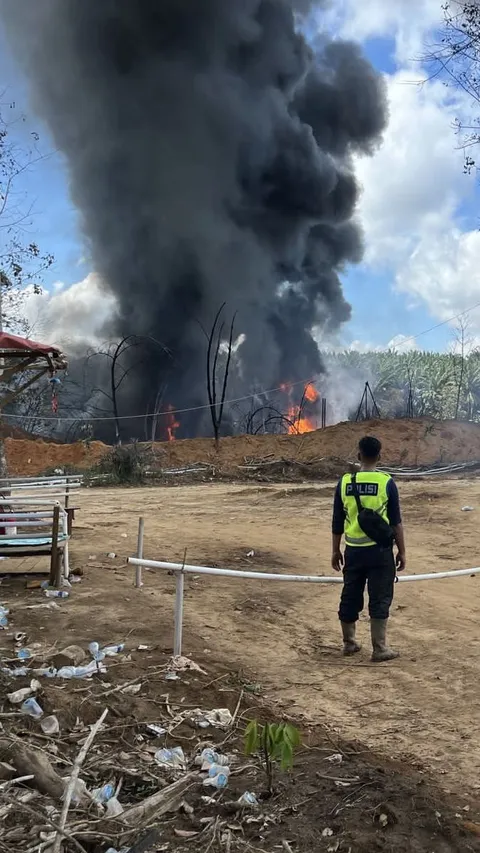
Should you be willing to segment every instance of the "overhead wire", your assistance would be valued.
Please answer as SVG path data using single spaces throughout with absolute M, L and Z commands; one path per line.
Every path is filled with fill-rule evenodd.
M 174 416 L 187 413 L 211 409 L 214 404 L 209 403 L 191 407 L 177 408 L 162 412 L 156 412 L 132 415 L 112 416 L 81 416 L 63 417 L 35 415 L 35 420 L 62 422 L 94 422 L 135 420 L 167 416 Z M 480 301 L 465 310 L 418 333 L 402 340 L 399 345 L 401 347 L 405 344 L 446 325 L 480 307 Z M 279 386 L 240 397 L 224 401 L 224 406 L 232 405 L 254 399 L 259 399 L 269 394 L 277 393 L 285 390 L 285 384 Z M 315 382 L 315 378 L 309 378 L 287 384 L 289 388 L 296 387 L 301 385 L 306 386 Z M 2 413 L 2 417 L 17 420 L 23 420 L 26 416 Z

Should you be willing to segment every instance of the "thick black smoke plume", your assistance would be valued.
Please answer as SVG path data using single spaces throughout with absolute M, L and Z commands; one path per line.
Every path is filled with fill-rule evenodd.
M 122 412 L 145 412 L 159 385 L 168 381 L 168 403 L 180 407 L 205 404 L 205 338 L 200 326 L 209 329 L 220 303 L 226 302 L 229 313 L 238 312 L 236 330 L 247 337 L 237 353 L 241 364 L 229 393 L 239 394 L 309 377 L 321 371 L 321 362 L 312 329 L 335 330 L 350 314 L 338 277 L 345 263 L 360 260 L 363 241 L 353 217 L 358 193 L 350 155 L 371 150 L 386 124 L 386 104 L 382 82 L 355 44 L 321 38 L 313 50 L 299 31 L 300 18 L 315 3 L 297 0 L 0 0 L 0 6 L 10 39 L 29 74 L 35 106 L 45 118 L 68 164 L 72 197 L 80 211 L 96 269 L 119 300 L 119 315 L 110 336 L 151 335 L 172 351 L 168 358 L 153 346 L 149 363 L 131 374 L 123 389 Z M 194 417 L 182 424 L 192 434 L 199 426 Z

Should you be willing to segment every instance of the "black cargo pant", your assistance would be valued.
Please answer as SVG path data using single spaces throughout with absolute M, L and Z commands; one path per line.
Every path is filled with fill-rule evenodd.
M 364 609 L 364 591 L 367 584 L 369 603 L 369 614 L 372 619 L 388 619 L 393 597 L 396 572 L 394 558 L 392 549 L 383 549 L 378 546 L 358 547 L 351 547 L 347 546 L 345 551 L 344 584 L 341 596 L 339 611 L 339 617 L 342 622 L 350 623 L 358 621 L 359 613 Z

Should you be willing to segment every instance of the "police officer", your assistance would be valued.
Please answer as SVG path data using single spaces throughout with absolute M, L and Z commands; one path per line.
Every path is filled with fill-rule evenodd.
M 391 526 L 398 551 L 394 559 L 393 547 L 381 547 L 365 535 L 358 522 L 358 506 L 352 486 L 352 474 L 345 474 L 337 485 L 334 501 L 332 532 L 332 568 L 337 571 L 343 570 L 344 581 L 339 610 L 344 642 L 343 651 L 344 655 L 353 655 L 362 648 L 355 638 L 356 623 L 364 605 L 364 590 L 367 583 L 373 653 L 372 662 L 390 661 L 398 657 L 398 652 L 391 650 L 386 643 L 387 622 L 393 597 L 396 571 L 402 571 L 406 564 L 405 545 L 397 487 L 390 475 L 377 471 L 376 467 L 380 459 L 381 442 L 373 437 L 363 437 L 359 443 L 360 471 L 355 475 L 362 508 L 375 510 Z M 346 546 L 344 556 L 340 550 L 343 533 Z

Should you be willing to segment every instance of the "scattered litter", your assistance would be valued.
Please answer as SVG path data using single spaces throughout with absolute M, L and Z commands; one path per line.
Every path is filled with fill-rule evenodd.
M 45 591 L 45 596 L 48 598 L 54 598 L 65 599 L 69 597 L 69 592 L 65 590 L 47 589 Z
M 0 606 L 0 628 L 7 628 L 8 626 L 8 621 L 9 609 L 3 606 Z
M 333 837 L 334 833 L 332 829 L 328 827 L 322 831 L 322 837 L 325 838 L 329 837 Z
M 339 753 L 335 753 L 330 756 L 325 758 L 325 760 L 333 764 L 341 764 L 343 760 L 343 756 Z
M 52 736 L 59 733 L 60 729 L 59 725 L 59 721 L 55 715 L 51 715 L 46 717 L 42 720 L 40 724 L 42 731 L 45 735 Z
M 140 691 L 143 685 L 139 684 L 134 684 L 132 685 L 128 685 L 124 688 L 121 690 L 122 694 L 127 695 L 137 695 Z
M 102 649 L 102 652 L 105 656 L 110 657 L 114 656 L 124 651 L 125 647 L 125 643 L 120 644 L 107 646 Z
M 114 796 L 107 802 L 106 811 L 106 817 L 111 818 L 117 817 L 123 813 L 124 811 L 123 807 L 117 798 Z
M 21 644 L 25 642 L 27 638 L 27 634 L 24 632 L 17 632 L 14 636 L 14 640 L 15 644 Z
M 146 727 L 149 732 L 156 735 L 157 736 L 162 736 L 166 734 L 167 734 L 167 730 L 163 727 L 159 725 L 154 724 L 150 724 L 146 726 Z
M 180 680 L 179 676 L 174 672 L 167 672 L 165 676 L 165 680 L 168 681 L 173 681 Z
M 138 651 L 151 651 L 152 649 L 152 647 L 145 645 L 140 644 L 137 648 Z
M 211 726 L 213 727 L 222 729 L 227 728 L 232 724 L 233 720 L 231 712 L 227 709 L 214 709 L 211 711 L 203 711 L 199 709 L 196 709 L 191 712 L 190 718 L 193 723 L 200 728 L 207 728 Z
M 203 781 L 203 785 L 206 787 L 214 787 L 218 789 L 222 789 L 226 787 L 228 783 L 228 778 L 230 774 L 230 768 L 224 765 L 212 764 L 209 768 L 207 777 Z
M 20 689 L 11 693 L 7 694 L 7 697 L 11 705 L 12 704 L 21 704 L 35 692 L 31 687 L 29 687 Z
M 385 827 L 388 825 L 388 816 L 383 813 L 379 815 L 379 822 L 380 826 Z
M 82 579 L 82 577 L 78 575 L 74 574 L 72 574 L 69 576 L 69 580 L 71 584 L 81 583 Z
M 28 671 L 27 667 L 19 667 L 11 669 L 5 667 L 0 670 L 1 673 L 9 677 L 25 677 L 28 675 Z
M 255 794 L 247 791 L 238 799 L 237 804 L 243 807 L 257 807 L 259 804 L 257 798 Z
M 110 559 L 115 559 L 117 555 L 113 552 L 111 552 L 107 554 L 107 557 Z
M 255 555 L 255 551 L 253 550 L 251 550 L 245 555 L 249 558 L 254 557 Z
M 184 753 L 182 747 L 175 747 L 171 749 L 163 748 L 157 751 L 154 756 L 156 762 L 163 767 L 176 770 L 186 770 L 186 762 Z
M 127 537 L 128 539 L 128 535 L 126 533 L 122 533 L 121 536 L 121 537 L 126 539 Z
M 52 602 L 33 605 L 27 605 L 25 609 L 31 610 L 38 609 L 59 610 L 60 606 L 56 602 L 52 601 Z
M 182 656 L 177 656 L 172 658 L 171 667 L 172 671 L 179 671 L 192 670 L 198 672 L 207 676 L 207 672 L 200 667 L 200 666 L 190 659 L 186 657 Z
M 210 767 L 215 765 L 225 767 L 229 765 L 229 757 L 224 755 L 210 748 L 206 748 L 202 752 L 195 760 L 195 764 L 201 767 L 202 772 L 210 769 Z
M 24 649 L 19 649 L 17 652 L 17 658 L 20 660 L 29 660 L 32 656 L 32 655 L 31 651 L 27 648 L 22 648 Z
M 106 784 L 100 788 L 94 789 L 91 793 L 92 799 L 97 803 L 102 805 L 107 803 L 111 799 L 115 796 L 115 787 L 111 784 Z
M 61 679 L 84 678 L 88 678 L 97 673 L 104 673 L 107 671 L 104 665 L 96 661 L 92 661 L 88 665 L 75 667 L 76 666 L 67 666 L 63 667 L 57 671 L 56 676 Z
M 52 664 L 58 669 L 65 666 L 77 666 L 83 663 L 87 657 L 85 651 L 80 646 L 72 645 L 63 649 L 52 657 Z
M 470 512 L 474 511 L 474 508 L 471 506 L 465 506 L 463 507 L 462 508 L 462 512 Z
M 22 703 L 21 708 L 21 712 L 26 715 L 38 720 L 43 716 L 43 710 L 36 700 L 36 699 L 32 697 L 27 699 Z

